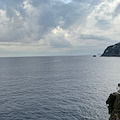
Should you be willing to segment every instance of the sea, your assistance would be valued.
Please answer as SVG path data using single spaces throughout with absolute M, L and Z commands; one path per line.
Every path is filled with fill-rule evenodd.
M 0 58 L 0 120 L 108 120 L 109 116 L 106 101 L 110 93 L 117 91 L 116 87 L 120 80 L 120 57 L 102 57 L 96 56 L 98 57 L 86 56 L 47 56 L 45 57 L 8 57 Z

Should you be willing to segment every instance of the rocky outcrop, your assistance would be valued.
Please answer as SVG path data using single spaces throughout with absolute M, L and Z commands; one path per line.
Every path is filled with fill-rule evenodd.
M 101 56 L 113 56 L 120 57 L 120 43 L 116 43 L 118 44 L 112 45 L 107 47 L 104 52 Z

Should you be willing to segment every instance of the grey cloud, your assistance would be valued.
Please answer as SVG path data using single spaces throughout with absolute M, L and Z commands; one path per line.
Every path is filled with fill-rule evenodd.
M 61 37 L 60 37 L 56 39 L 53 39 L 49 40 L 49 43 L 52 47 L 61 48 L 71 47 L 71 44 L 67 41 Z
M 86 19 L 88 14 L 92 11 L 92 8 L 90 6 L 86 6 L 86 4 L 80 4 L 82 3 L 78 4 L 77 2 L 70 2 L 72 3 L 57 6 L 57 5 L 53 7 L 58 11 L 56 11 L 58 16 L 58 17 L 62 17 L 64 22 L 64 24 L 63 28 L 65 29 L 73 25 L 74 24 L 80 24 L 78 25 L 83 24 L 85 24 Z
M 97 21 L 96 26 L 100 29 L 104 30 L 108 30 L 110 27 L 110 21 L 109 21 L 105 19 L 96 19 Z
M 60 23 L 61 17 L 62 19 L 64 24 L 62 27 L 65 29 L 76 23 L 77 24 L 81 24 L 86 21 L 85 20 L 90 11 L 90 7 L 87 7 L 83 4 L 79 4 L 74 1 L 70 3 L 66 4 L 59 0 L 31 0 L 31 3 L 29 0 L 28 3 L 34 8 L 28 8 L 28 9 L 31 9 L 31 11 L 29 10 L 27 13 L 27 8 L 25 9 L 24 6 L 23 2 L 25 2 L 25 0 L 18 1 L 12 0 L 4 0 L 0 1 L 0 8 L 7 11 L 6 12 L 7 17 L 9 20 L 6 27 L 8 27 L 8 35 L 10 34 L 11 35 L 12 33 L 12 37 L 10 38 L 8 37 L 8 41 L 19 41 L 17 37 L 19 36 L 20 39 L 24 39 L 25 37 L 29 39 L 38 40 L 40 40 L 44 34 L 45 34 L 50 30 L 53 28 L 54 28 L 59 25 L 59 26 L 61 25 Z M 16 15 L 18 14 L 14 11 L 18 11 L 20 15 Z M 2 41 L 4 41 L 4 38 L 2 38 Z M 29 15 L 28 13 L 29 11 L 30 11 Z M 7 37 L 5 40 L 7 41 Z M 4 8 L 1 7 L 4 6 Z M 21 33 L 21 38 L 20 36 Z M 33 36 L 34 33 L 34 38 Z
M 82 3 L 86 3 L 91 5 L 92 6 L 96 5 L 105 0 L 72 0 L 75 2 Z
M 113 17 L 115 17 L 120 14 L 120 3 L 119 3 L 113 13 Z
M 0 3 L 0 8 L 4 8 L 7 7 L 7 8 L 19 6 L 17 5 L 20 4 L 24 2 L 24 0 L 1 0 Z
M 0 35 L 0 41 L 13 42 L 22 42 L 27 43 L 36 41 L 40 41 L 42 39 L 47 43 L 46 39 L 45 41 L 43 36 L 47 36 L 47 34 L 50 34 L 51 30 L 52 30 L 58 26 L 59 26 L 65 30 L 66 30 L 70 29 L 68 28 L 74 25 L 74 24 L 78 26 L 85 24 L 86 20 L 86 19 L 89 14 L 94 8 L 94 6 L 99 3 L 95 0 L 94 5 L 93 3 L 92 5 L 93 1 L 89 0 L 84 1 L 74 0 L 69 3 L 65 4 L 62 0 L 30 0 L 32 1 L 26 0 L 4 0 L 0 1 L 0 7 L 2 10 L 6 10 L 6 16 L 8 19 L 3 29 L 3 30 L 7 34 L 3 35 Z M 72 45 L 62 36 L 57 37 L 52 36 L 50 39 L 49 36 L 47 38 L 49 45 L 56 47 L 69 47 Z M 26 8 L 25 9 L 25 4 L 22 4 L 26 1 L 28 1 Z M 84 39 L 89 39 L 84 36 L 81 37 Z M 95 36 L 90 36 L 95 39 Z M 18 14 L 17 12 L 19 12 L 19 16 Z M 4 20 L 3 18 L 3 22 L 5 22 Z M 98 21 L 99 25 L 100 21 Z
M 117 41 L 113 40 L 112 39 L 115 35 L 111 35 L 111 39 L 109 38 L 108 39 L 107 35 L 109 36 L 109 33 L 113 33 L 108 28 L 112 27 L 110 22 L 109 19 L 109 15 L 106 15 L 107 14 L 102 7 L 106 4 L 105 1 L 101 8 L 98 7 L 103 4 L 97 5 L 101 2 L 106 0 L 71 0 L 71 2 L 64 2 L 64 0 L 0 0 L 0 32 L 1 30 L 0 37 L 0 43 L 3 43 L 11 44 L 12 47 L 12 41 L 15 47 L 16 46 L 21 46 L 21 50 L 23 50 L 22 45 L 28 46 L 27 45 L 34 46 L 29 48 L 29 49 L 33 48 L 34 50 L 36 46 L 44 46 L 43 49 L 46 49 L 45 46 L 50 46 L 50 50 L 53 48 L 66 48 L 66 50 L 71 49 L 75 49 L 75 47 L 80 48 L 84 47 L 82 48 L 88 49 L 84 46 L 89 46 L 89 43 L 91 47 L 96 46 L 102 46 L 103 44 L 115 42 Z M 113 13 L 113 16 L 117 16 L 119 14 L 120 10 L 120 6 L 119 4 Z M 104 15 L 100 14 L 100 17 L 99 14 L 101 11 Z M 26 6 L 25 5 L 25 1 L 27 1 Z M 58 26 L 61 29 L 57 29 Z M 81 34 L 83 33 L 87 33 L 87 35 L 85 34 Z M 3 46 L 5 47 L 7 45 L 6 44 Z M 102 35 L 102 32 L 106 32 L 104 33 Z M 8 48 L 7 46 L 5 49 Z M 17 47 L 16 48 L 15 50 L 17 50 Z M 35 49 L 38 50 L 39 52 L 39 49 Z M 54 33 L 51 32 L 54 31 Z M 98 32 L 101 31 L 101 33 Z M 3 48 L 2 44 L 1 45 Z
M 17 41 L 17 39 L 16 39 L 19 35 L 20 33 L 24 40 L 24 36 L 25 37 L 29 39 L 33 37 L 30 37 L 34 34 L 33 40 L 37 40 L 41 39 L 43 35 L 47 32 L 48 32 L 48 30 L 57 26 L 57 21 L 55 20 L 59 17 L 58 16 L 56 13 L 57 10 L 54 9 L 54 3 L 58 1 L 52 0 L 33 0 L 30 2 L 29 0 L 28 2 L 34 9 L 29 8 L 27 9 L 31 9 L 30 13 L 26 12 L 27 8 L 25 10 L 24 8 L 24 4 L 22 3 L 26 1 L 24 0 L 18 1 L 10 0 L 12 1 L 7 0 L 5 1 L 0 1 L 0 7 L 1 8 L 1 9 L 6 11 L 6 16 L 9 20 L 7 24 L 8 25 L 3 27 L 7 27 L 9 32 L 8 31 L 8 35 L 14 36 L 15 37 L 10 37 L 9 36 L 8 41 Z M 5 35 L 4 38 L 0 39 L 0 41 L 7 41 L 7 37 Z M 16 11 L 18 11 L 20 14 L 20 16 L 16 15 Z M 21 30 L 17 29 L 19 28 L 17 26 L 19 26 L 20 27 L 21 25 Z M 3 19 L 3 23 L 5 22 Z M 63 4 L 62 2 L 59 3 Z M 3 7 L 1 7 L 1 6 L 5 6 Z M 16 27 L 16 23 L 17 25 Z M 19 34 L 16 34 L 17 33 Z
M 114 41 L 109 38 L 103 36 L 93 35 L 89 34 L 91 35 L 83 34 L 81 34 L 81 39 L 85 39 L 90 40 L 88 39 L 92 40 L 105 41 Z

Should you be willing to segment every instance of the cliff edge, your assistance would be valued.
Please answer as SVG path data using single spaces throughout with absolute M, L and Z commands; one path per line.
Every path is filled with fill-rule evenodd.
M 107 56 L 112 57 L 113 56 L 120 57 L 120 43 L 116 43 L 118 44 L 112 45 L 107 47 L 101 56 Z

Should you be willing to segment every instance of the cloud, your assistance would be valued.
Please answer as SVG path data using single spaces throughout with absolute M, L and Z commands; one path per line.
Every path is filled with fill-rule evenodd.
M 55 26 L 60 26 L 65 29 L 66 29 L 75 24 L 75 23 L 82 24 L 86 17 L 86 14 L 88 14 L 88 9 L 85 10 L 85 5 L 83 4 L 78 5 L 76 2 L 71 2 L 67 4 L 66 5 L 63 1 L 51 0 L 52 1 L 48 0 L 45 1 L 41 0 L 42 1 L 36 0 L 33 1 L 27 0 L 20 2 L 15 2 L 12 0 L 10 1 L 8 1 L 8 3 L 4 1 L 1 2 L 1 4 L 4 4 L 5 8 L 3 9 L 1 9 L 1 30 L 5 33 L 0 35 L 2 35 L 0 41 L 14 41 L 18 42 L 22 41 L 23 42 L 38 41 L 47 33 L 53 29 L 57 27 Z M 10 5 L 9 7 L 7 6 Z
M 96 25 L 99 29 L 108 30 L 109 30 L 111 26 L 110 27 L 110 22 L 108 20 L 104 19 L 98 19 L 96 23 Z
M 59 26 L 58 26 L 52 30 L 50 30 L 52 31 L 43 37 L 45 38 L 43 38 L 45 43 L 47 43 L 47 45 L 57 48 L 61 48 L 70 47 L 71 45 L 67 38 L 68 35 L 66 30 L 64 30 Z
M 81 34 L 81 39 L 96 40 L 103 41 L 111 41 L 110 38 L 107 38 L 103 36 L 94 35 L 90 35 L 89 33 L 89 35 L 85 34 Z
M 120 12 L 119 14 L 120 8 L 120 0 L 110 1 L 112 0 L 54 0 L 21 0 L 17 1 L 11 0 L 1 0 L 0 3 L 0 46 L 1 49 L 8 50 L 8 46 L 10 46 L 11 51 L 17 51 L 18 47 L 20 51 L 29 50 L 46 52 L 50 50 L 53 52 L 55 51 L 59 52 L 61 48 L 67 51 L 76 51 L 76 49 L 80 50 L 84 48 L 84 50 L 88 49 L 88 46 L 96 48 L 102 46 L 100 45 L 106 46 L 115 42 L 118 42 L 120 37 L 119 38 Z
M 97 5 L 93 11 L 88 15 L 87 20 L 86 28 L 89 32 L 89 34 L 93 34 L 94 32 L 94 34 L 106 37 L 110 37 L 108 38 L 112 39 L 116 41 L 120 41 L 119 40 L 118 32 L 117 32 L 119 28 L 118 29 L 119 23 L 119 19 L 120 19 L 119 17 L 120 15 L 118 11 L 120 10 L 118 10 L 119 6 L 118 8 L 120 1 L 118 0 L 113 1 L 105 0 L 104 1 Z

